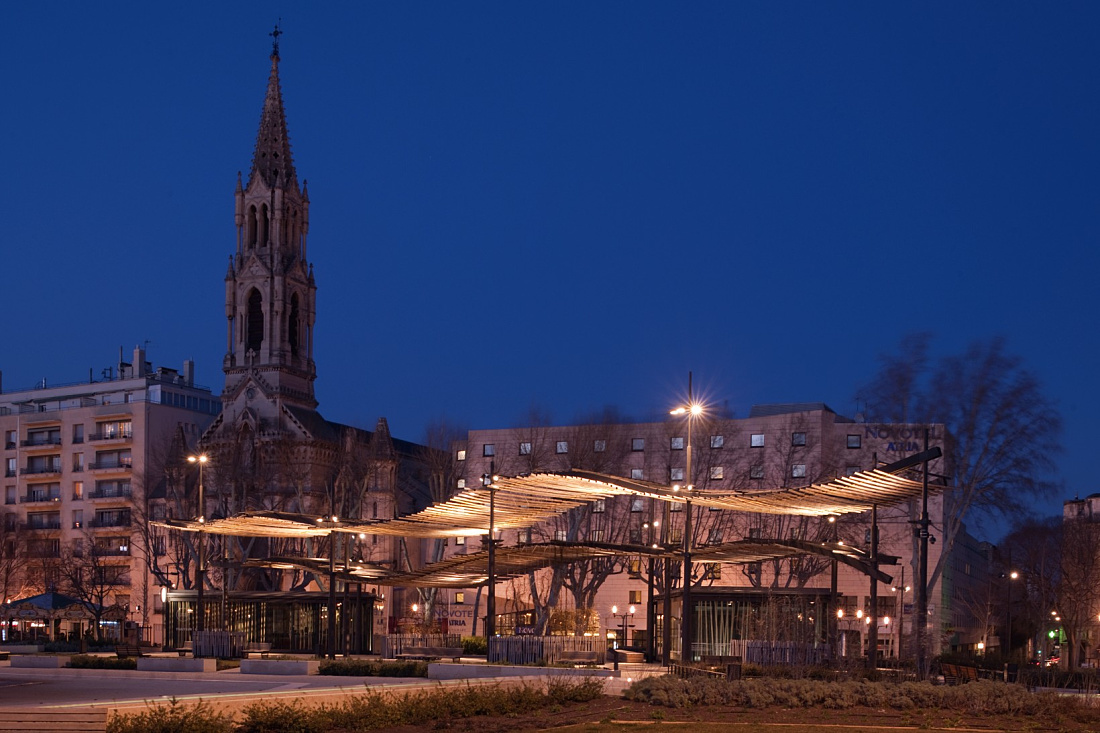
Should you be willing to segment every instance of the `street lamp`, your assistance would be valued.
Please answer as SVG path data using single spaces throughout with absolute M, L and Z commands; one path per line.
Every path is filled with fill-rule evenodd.
M 489 490 L 489 501 L 488 554 L 488 576 L 487 581 L 488 593 L 486 601 L 486 609 L 487 613 L 485 626 L 487 644 L 491 643 L 491 639 L 495 634 L 495 541 L 494 537 L 495 527 L 495 482 L 498 477 L 494 475 L 495 469 L 495 462 L 491 461 L 489 473 L 483 474 L 482 479 L 483 486 Z
M 196 631 L 205 631 L 204 596 L 205 572 L 205 535 L 200 526 L 198 541 L 198 551 L 196 577 L 197 583 L 197 610 Z M 199 470 L 198 497 L 198 511 L 197 522 L 202 526 L 205 521 L 205 514 L 203 468 L 209 460 L 207 454 L 201 453 L 196 455 L 187 455 L 187 461 L 192 464 L 197 464 Z M 197 647 L 193 644 L 193 649 L 197 652 Z
M 685 503 L 685 519 L 683 543 L 683 573 L 681 639 L 681 663 L 695 661 L 691 646 L 693 635 L 691 597 L 692 565 L 691 557 L 692 511 L 691 502 L 688 498 Z M 687 416 L 687 434 L 685 460 L 685 471 L 686 491 L 690 492 L 693 488 L 692 479 L 692 429 L 695 418 L 703 413 L 703 406 L 694 401 L 692 390 L 692 376 L 689 371 L 688 404 L 671 410 L 671 416 Z M 679 486 L 674 486 L 672 490 L 677 491 Z
M 1016 571 L 1011 571 L 1008 575 L 1008 580 L 1006 614 L 1006 642 L 1004 650 L 1007 655 L 1011 655 L 1012 647 L 1012 597 L 1013 585 L 1012 581 L 1017 580 L 1020 574 Z
M 617 605 L 613 605 L 611 610 L 613 617 L 618 617 L 622 619 L 622 645 L 623 647 L 627 646 L 628 634 L 628 619 L 632 618 L 635 615 L 636 609 L 634 605 L 630 605 L 623 613 L 619 613 L 618 610 Z

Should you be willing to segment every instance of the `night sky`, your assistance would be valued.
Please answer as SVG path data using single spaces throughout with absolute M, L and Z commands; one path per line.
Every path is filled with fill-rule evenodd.
M 148 339 L 148 359 L 173 368 L 194 357 L 200 382 L 220 391 L 225 347 L 224 274 L 234 246 L 233 195 L 237 171 L 249 171 L 269 66 L 270 30 L 282 17 L 281 77 L 297 171 L 312 197 L 309 251 L 318 282 L 317 393 L 326 418 L 368 427 L 385 414 L 395 436 L 419 441 L 426 424 L 441 417 L 469 428 L 515 427 L 535 409 L 564 424 L 610 405 L 637 419 L 652 418 L 683 398 L 690 369 L 703 396 L 743 417 L 755 403 L 821 401 L 851 416 L 855 391 L 906 332 L 931 330 L 938 352 L 959 352 L 970 340 L 1001 334 L 1040 376 L 1065 417 L 1061 477 L 1066 489 L 1038 510 L 1056 514 L 1063 499 L 1100 490 L 1090 466 L 1100 367 L 1095 295 L 1100 189 L 1100 3 L 900 3 L 734 2 L 630 2 L 523 3 L 131 3 L 6 3 L 2 10 L 3 111 L 0 115 L 5 313 L 0 361 L 5 390 L 86 379 Z

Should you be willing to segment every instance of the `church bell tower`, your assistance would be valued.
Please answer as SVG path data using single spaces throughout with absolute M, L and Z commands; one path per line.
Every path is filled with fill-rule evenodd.
M 316 288 L 311 266 L 307 260 L 309 201 L 306 185 L 299 187 L 291 149 L 279 78 L 279 28 L 274 29 L 271 66 L 250 173 L 244 186 L 239 173 L 235 194 L 236 253 L 231 258 L 226 278 L 227 351 L 222 368 L 226 377 L 223 403 L 238 402 L 246 392 L 250 402 L 259 397 L 270 404 L 280 404 L 312 410 L 318 406 L 313 392 L 316 373 L 313 352 Z

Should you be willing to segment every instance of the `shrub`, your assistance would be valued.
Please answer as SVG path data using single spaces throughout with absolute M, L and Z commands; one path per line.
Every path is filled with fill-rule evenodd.
M 68 665 L 71 668 L 100 669 L 111 669 L 134 670 L 138 667 L 136 658 L 129 657 L 125 658 L 103 657 L 88 655 L 75 655 L 70 658 Z
M 110 717 L 106 729 L 108 733 L 232 733 L 234 727 L 230 718 L 216 711 L 207 703 L 201 701 L 193 706 L 185 705 L 173 698 L 166 704 L 151 705 L 147 711 L 134 714 L 115 714 Z
M 464 636 L 461 641 L 464 655 L 487 655 L 488 651 L 487 646 L 487 641 L 484 637 Z
M 320 675 L 353 676 L 414 677 L 427 677 L 428 669 L 428 663 L 421 661 L 408 661 L 384 662 L 356 659 L 344 659 L 342 660 L 327 660 L 320 663 L 318 671 Z

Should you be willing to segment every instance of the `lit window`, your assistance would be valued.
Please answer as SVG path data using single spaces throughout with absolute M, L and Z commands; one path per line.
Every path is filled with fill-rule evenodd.
M 532 451 L 532 446 L 531 442 L 519 442 L 519 455 L 524 456 L 530 455 Z
M 455 538 L 455 544 L 459 546 L 465 545 L 466 543 L 466 539 L 464 536 L 460 536 Z
M 704 579 L 716 580 L 721 578 L 721 563 L 705 563 Z
M 556 441 L 556 453 L 561 454 L 568 454 L 568 441 Z
M 644 511 L 644 499 L 639 497 L 635 497 L 631 499 L 631 504 L 630 511 L 633 513 L 638 513 Z
M 791 474 L 792 478 L 805 478 L 806 474 L 806 468 L 805 464 L 792 464 Z
M 750 441 L 750 447 L 764 447 L 765 442 L 765 438 L 764 434 L 751 434 Z
M 601 513 L 605 512 L 606 506 L 606 499 L 597 499 L 593 504 L 592 513 Z
M 861 436 L 858 434 L 847 434 L 847 448 L 852 449 L 857 449 L 861 448 Z
M 724 436 L 720 435 L 711 435 L 710 438 L 710 447 L 713 449 L 718 449 L 724 447 Z
M 710 544 L 720 544 L 722 541 L 722 530 L 717 528 L 709 529 L 707 543 Z
M 644 451 L 645 445 L 645 438 L 632 438 L 632 451 Z
M 594 441 L 593 448 L 594 452 L 606 452 L 606 440 L 598 439 Z
M 554 539 L 557 541 L 566 541 L 566 530 L 562 529 L 557 529 L 554 534 Z
M 454 603 L 457 605 L 461 605 L 465 603 L 465 593 L 461 591 L 457 591 L 459 592 L 455 592 L 454 599 Z
M 806 446 L 806 432 L 793 432 L 792 435 L 792 446 Z
M 631 479 L 635 479 L 640 480 L 644 478 L 644 470 L 640 468 L 632 468 L 631 471 Z
M 631 604 L 640 604 L 642 601 L 642 590 L 631 590 L 627 592 L 629 593 L 628 602 Z M 640 560 L 639 563 L 640 566 Z
M 628 572 L 631 577 L 636 578 L 641 578 L 641 558 L 631 558 L 628 564 Z M 630 603 L 640 603 L 640 591 L 629 591 Z M 639 596 L 639 600 L 634 600 L 635 594 L 636 592 Z
M 457 480 L 457 488 L 462 489 L 466 488 L 466 480 L 463 478 L 461 478 Z
M 488 457 L 495 456 L 495 444 L 483 444 L 483 456 Z
M 461 461 L 466 461 L 466 450 L 458 450 L 456 456 L 456 460 Z
M 593 529 L 590 534 L 590 540 L 594 542 L 602 542 L 604 539 L 604 533 L 602 529 Z
M 860 470 L 860 467 L 856 465 L 850 465 L 846 467 L 846 475 L 850 476 L 856 473 Z
M 722 480 L 724 476 L 724 467 L 720 466 L 714 466 L 709 469 L 709 473 L 710 479 L 715 480 Z
M 669 508 L 671 512 L 682 512 L 684 507 L 683 503 L 677 502 L 670 502 L 670 506 Z
M 764 479 L 764 465 L 754 465 L 750 467 L 750 479 Z
M 524 529 L 517 530 L 517 544 L 531 544 L 532 540 L 532 528 L 526 528 Z
M 682 481 L 684 477 L 684 468 L 670 468 L 670 481 Z
M 684 437 L 672 437 L 670 440 L 670 450 L 684 450 Z

